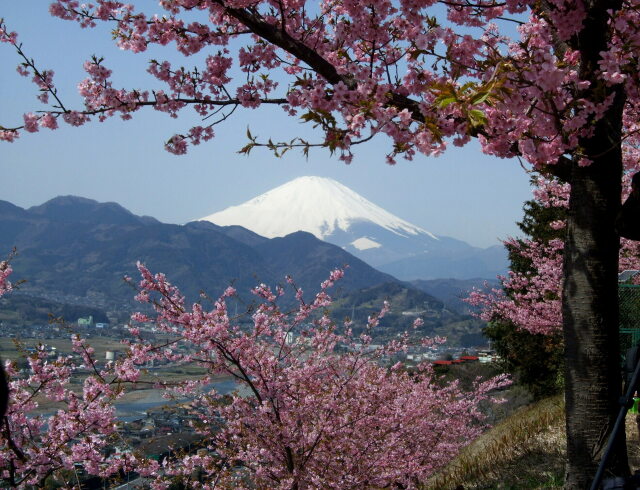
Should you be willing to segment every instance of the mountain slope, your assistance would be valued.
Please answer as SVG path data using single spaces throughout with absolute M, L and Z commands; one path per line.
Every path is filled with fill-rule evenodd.
M 400 279 L 409 281 L 445 278 L 460 279 L 494 279 L 499 275 L 504 275 L 509 265 L 506 249 L 502 246 L 497 245 L 484 249 L 470 247 L 452 252 L 445 249 L 421 253 L 378 266 L 380 270 Z
M 306 232 L 296 232 L 281 238 L 274 238 L 255 248 L 275 270 L 286 271 L 304 291 L 316 294 L 319 284 L 315 278 L 328 276 L 327 271 L 340 267 L 348 266 L 344 278 L 339 281 L 338 288 L 343 291 L 351 291 L 385 282 L 398 282 L 394 277 L 378 271 L 354 256 L 336 246 L 319 240 L 311 234 Z
M 431 280 L 415 280 L 410 282 L 411 285 L 425 292 L 443 302 L 448 309 L 463 314 L 469 314 L 473 309 L 464 300 L 474 288 L 483 290 L 487 287 L 500 287 L 499 280 L 494 280 L 490 281 L 482 279 L 433 279 Z
M 22 292 L 64 302 L 130 308 L 133 304 L 133 290 L 122 281 L 125 274 L 137 279 L 135 264 L 138 259 L 155 272 L 162 271 L 192 299 L 196 299 L 201 287 L 215 296 L 234 281 L 240 289 L 247 289 L 255 285 L 256 275 L 264 282 L 274 282 L 274 273 L 255 250 L 214 230 L 202 230 L 158 223 L 117 224 L 97 222 L 58 221 L 52 222 L 38 216 L 27 220 L 9 223 L 0 219 L 0 250 L 9 250 L 15 245 L 19 254 L 13 261 L 14 277 L 28 281 L 21 287 Z
M 27 212 L 34 217 L 40 217 L 49 221 L 62 222 L 100 222 L 104 224 L 115 224 L 124 225 L 139 224 L 142 220 L 118 204 L 113 202 L 105 203 L 99 203 L 93 200 L 76 196 L 60 196 L 46 202 L 42 205 L 30 207 Z
M 238 306 L 243 308 L 256 298 L 248 291 L 258 283 L 285 284 L 285 275 L 291 275 L 305 293 L 305 300 L 310 301 L 333 268 L 348 266 L 345 276 L 330 293 L 335 300 L 335 320 L 356 312 L 356 323 L 366 321 L 366 316 L 380 309 L 385 299 L 392 300 L 392 312 L 382 325 L 380 334 L 389 337 L 410 326 L 413 317 L 400 314 L 406 310 L 424 310 L 425 327 L 421 333 L 439 333 L 461 341 L 475 327 L 469 319 L 444 307 L 442 302 L 417 289 L 373 268 L 336 245 L 324 242 L 305 232 L 297 232 L 270 240 L 240 226 L 219 226 L 206 222 L 194 222 L 181 226 L 161 223 L 152 218 L 136 216 L 115 203 L 102 203 L 66 195 L 28 210 L 0 201 L 0 254 L 17 246 L 18 254 L 12 261 L 14 280 L 26 279 L 19 291 L 27 303 L 42 310 L 50 307 L 54 313 L 65 305 L 83 305 L 123 316 L 141 306 L 133 301 L 134 292 L 122 279 L 125 274 L 137 279 L 135 262 L 140 260 L 154 272 L 162 272 L 187 295 L 187 302 L 199 300 L 201 289 L 214 298 L 232 282 L 241 296 Z M 17 303 L 4 301 L 0 306 L 0 315 L 8 312 L 10 318 L 19 322 Z M 294 305 L 293 293 L 283 297 L 286 307 Z M 65 307 L 68 314 L 81 310 Z
M 458 313 L 448 308 L 446 304 L 429 294 L 415 288 L 411 285 L 395 282 L 389 282 L 350 292 L 339 297 L 332 307 L 332 317 L 336 320 L 348 317 L 353 323 L 352 328 L 355 333 L 362 332 L 369 316 L 379 312 L 383 300 L 389 301 L 390 309 L 373 333 L 376 337 L 391 338 L 404 331 L 408 332 L 412 335 L 433 337 L 438 336 L 446 337 L 448 345 L 457 345 L 465 347 L 481 345 L 485 343 L 481 332 L 484 322 L 470 316 Z M 413 322 L 418 316 L 423 320 L 423 325 L 414 331 Z
M 352 267 L 339 286 L 345 291 L 394 279 L 353 257 L 338 247 L 323 242 L 308 234 L 296 235 L 270 240 L 240 227 L 219 227 L 210 223 L 198 222 L 181 226 L 161 223 L 152 218 L 138 217 L 115 203 L 102 203 L 66 195 L 26 211 L 0 200 L 0 249 L 9 252 L 15 245 L 19 255 L 13 260 L 14 278 L 28 280 L 21 288 L 22 292 L 56 301 L 105 307 L 131 309 L 134 292 L 122 281 L 123 275 L 138 276 L 134 263 L 139 260 L 156 272 L 162 271 L 192 300 L 197 300 L 201 288 L 214 298 L 232 282 L 240 292 L 246 292 L 258 283 L 276 284 L 284 282 L 285 275 L 291 274 L 311 295 L 333 268 L 349 263 Z

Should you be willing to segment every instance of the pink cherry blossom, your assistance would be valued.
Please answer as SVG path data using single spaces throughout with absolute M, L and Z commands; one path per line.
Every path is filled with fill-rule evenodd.
M 396 485 L 414 486 L 450 460 L 453 454 L 483 429 L 477 403 L 507 381 L 500 378 L 478 384 L 472 393 L 462 393 L 455 382 L 438 388 L 428 363 L 422 364 L 412 377 L 397 367 L 387 368 L 381 362 L 384 357 L 406 349 L 406 338 L 371 350 L 371 334 L 391 306 L 385 303 L 379 313 L 369 319 L 366 332 L 354 340 L 348 328 L 342 333 L 323 310 L 331 303 L 325 290 L 345 274 L 341 269 L 333 271 L 315 300 L 309 306 L 300 298 L 299 310 L 286 314 L 276 305 L 283 291 L 276 293 L 263 283 L 252 290 L 261 300 L 251 317 L 253 326 L 249 329 L 235 325 L 227 313 L 224 296 L 217 300 L 212 310 L 206 312 L 198 303 L 186 308 L 178 290 L 161 274 L 153 275 L 143 266 L 139 265 L 142 276 L 140 287 L 154 297 L 157 327 L 190 344 L 190 354 L 167 353 L 174 362 L 197 362 L 208 367 L 210 373 L 233 375 L 252 396 L 233 395 L 231 404 L 220 405 L 214 395 L 203 393 L 195 399 L 206 420 L 221 416 L 227 422 L 221 432 L 212 433 L 206 424 L 201 427 L 202 434 L 212 438 L 222 460 L 241 462 L 240 466 L 221 466 L 216 458 L 189 456 L 165 463 L 166 475 L 189 475 L 195 466 L 203 468 L 206 478 L 234 486 L 240 472 L 260 487 L 287 488 L 292 486 L 357 487 Z M 151 358 L 157 349 L 138 345 L 136 349 L 146 353 L 135 362 Z M 191 392 L 195 385 L 183 385 L 180 392 Z
M 608 236 L 592 243 L 615 243 L 614 217 L 621 198 L 618 179 L 625 183 L 640 157 L 640 79 L 638 67 L 640 11 L 637 0 L 618 2 L 586 2 L 582 0 L 554 0 L 538 2 L 375 0 L 371 2 L 282 0 L 162 0 L 156 4 L 141 2 L 54 0 L 49 9 L 53 15 L 87 29 L 106 22 L 118 47 L 143 58 L 152 47 L 173 50 L 198 66 L 184 67 L 163 59 L 150 60 L 148 71 L 156 79 L 152 90 L 116 87 L 106 63 L 95 57 L 85 65 L 89 76 L 77 85 L 83 101 L 79 107 L 65 103 L 53 82 L 53 71 L 41 68 L 27 53 L 27 43 L 0 21 L 0 43 L 17 51 L 20 74 L 28 75 L 35 86 L 39 106 L 0 128 L 0 140 L 10 142 L 40 126 L 54 128 L 54 120 L 76 126 L 117 116 L 126 121 L 148 107 L 175 117 L 191 108 L 200 122 L 173 135 L 164 135 L 165 149 L 179 156 L 188 152 L 189 147 L 215 137 L 212 127 L 236 114 L 273 105 L 313 126 L 318 136 L 311 141 L 296 137 L 281 143 L 250 137 L 242 153 L 264 146 L 278 155 L 292 148 L 324 147 L 347 164 L 353 160 L 356 146 L 376 137 L 389 141 L 388 164 L 422 155 L 438 156 L 451 144 L 461 146 L 476 137 L 484 153 L 502 158 L 518 158 L 524 167 L 538 175 L 538 200 L 554 206 L 570 206 L 565 230 L 570 238 L 582 231 L 594 238 L 600 231 Z M 572 249 L 563 277 L 557 274 L 561 245 L 524 243 L 521 252 L 536 261 L 538 272 L 557 280 L 555 286 L 539 275 L 511 275 L 503 280 L 516 292 L 518 301 L 533 304 L 528 312 L 515 310 L 504 297 L 495 306 L 542 333 L 555 327 L 560 303 L 574 314 L 562 320 L 577 353 L 566 369 L 589 375 L 569 376 L 567 397 L 599 385 L 586 411 L 595 419 L 567 424 L 569 446 L 568 487 L 585 488 L 598 452 L 580 454 L 579 448 L 599 446 L 601 436 L 591 425 L 611 426 L 605 407 L 618 398 L 617 387 L 603 381 L 615 375 L 608 364 L 594 364 L 586 351 L 605 357 L 596 340 L 615 334 L 602 326 L 616 321 L 610 297 L 583 281 L 573 297 L 557 297 L 561 282 L 575 279 L 584 263 L 595 260 L 610 291 L 614 286 L 616 260 L 614 247 L 567 240 Z M 331 303 L 328 293 L 322 289 L 311 304 L 302 306 L 295 316 L 302 319 Z M 602 199 L 584 200 L 591 193 L 574 184 L 590 181 L 607 189 Z M 638 247 L 623 241 L 620 263 L 632 264 Z M 298 472 L 277 476 L 279 485 L 299 486 Z M 585 227 L 576 216 L 583 211 L 601 218 Z M 577 306 L 579 296 L 594 295 L 590 312 Z M 292 467 L 292 445 L 279 453 Z M 272 332 L 275 327 L 261 318 L 259 328 Z M 325 332 L 332 322 L 325 318 L 317 328 Z M 279 432 L 281 441 L 294 441 L 292 434 Z M 34 122 L 34 115 L 50 115 L 42 124 Z M 265 468 L 255 468 L 257 476 L 267 478 Z M 307 486 L 319 485 L 318 480 L 304 481 Z M 568 408 L 582 402 L 568 399 Z M 141 300 L 151 292 L 142 288 Z M 257 461 L 266 456 L 249 453 Z

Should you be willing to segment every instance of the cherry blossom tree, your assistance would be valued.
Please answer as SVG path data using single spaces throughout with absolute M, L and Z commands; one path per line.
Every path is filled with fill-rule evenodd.
M 173 116 L 190 106 L 205 122 L 168 138 L 167 150 L 181 155 L 189 146 L 213 139 L 215 123 L 226 120 L 239 107 L 256 109 L 265 104 L 281 106 L 286 113 L 313 124 L 322 135 L 317 143 L 296 138 L 286 142 L 261 141 L 251 135 L 243 153 L 264 145 L 279 154 L 291 148 L 325 147 L 349 163 L 354 147 L 381 133 L 391 140 L 388 162 L 393 164 L 398 156 L 411 159 L 418 153 L 437 156 L 448 144 L 461 145 L 476 137 L 486 153 L 502 157 L 518 157 L 544 176 L 555 176 L 570 185 L 563 257 L 562 325 L 565 342 L 568 461 L 566 486 L 583 489 L 593 474 L 609 429 L 613 424 L 619 398 L 616 275 L 618 270 L 619 238 L 613 225 L 621 206 L 623 155 L 637 156 L 638 114 L 638 2 L 634 0 L 553 0 L 535 3 L 515 0 L 373 0 L 369 2 L 330 0 L 308 3 L 301 0 L 160 0 L 160 11 L 104 0 L 83 4 L 73 0 L 57 0 L 49 7 L 52 14 L 90 28 L 99 22 L 111 22 L 116 43 L 123 49 L 141 54 L 151 45 L 172 45 L 186 56 L 206 50 L 204 65 L 190 69 L 151 59 L 148 72 L 167 87 L 163 90 L 114 88 L 108 63 L 97 57 L 86 62 L 88 77 L 78 85 L 85 106 L 70 108 L 57 94 L 52 71 L 39 68 L 26 54 L 14 33 L 3 25 L 0 40 L 14 46 L 22 60 L 18 71 L 35 81 L 43 108 L 25 114 L 20 125 L 3 127 L 0 138 L 10 141 L 27 132 L 56 128 L 61 121 L 75 126 L 115 116 L 127 119 L 146 106 Z M 617 474 L 628 472 L 624 442 L 621 438 L 611 468 Z
M 73 488 L 80 488 L 76 465 L 81 465 L 87 472 L 107 478 L 121 470 L 130 471 L 134 468 L 144 475 L 158 469 L 156 462 L 139 459 L 127 453 L 117 457 L 106 458 L 105 449 L 116 435 L 116 420 L 113 402 L 123 394 L 122 383 L 129 380 L 117 373 L 122 370 L 118 363 L 99 370 L 91 348 L 83 338 L 73 335 L 73 349 L 81 363 L 72 356 L 62 356 L 52 359 L 44 346 L 40 345 L 27 357 L 28 369 L 21 373 L 16 362 L 8 360 L 0 373 L 10 401 L 0 420 L 0 484 L 7 488 L 26 488 L 41 487 L 50 477 Z M 13 289 L 8 278 L 12 272 L 9 262 L 3 260 L 0 264 L 0 297 Z M 71 384 L 71 379 L 80 367 L 92 369 L 92 374 L 85 376 L 80 393 Z M 35 412 L 43 401 L 54 402 L 60 407 L 48 414 Z M 75 475 L 75 482 L 59 476 L 65 469 L 68 475 Z
M 243 326 L 229 315 L 225 301 L 236 294 L 230 287 L 208 312 L 199 303 L 186 308 L 183 295 L 161 274 L 154 275 L 140 265 L 141 276 L 139 300 L 154 304 L 155 316 L 136 315 L 135 319 L 144 322 L 151 321 L 174 339 L 161 349 L 140 339 L 131 345 L 133 365 L 139 365 L 151 359 L 170 359 L 174 362 L 196 362 L 207 367 L 210 373 L 231 376 L 248 392 L 247 396 L 234 395 L 229 404 L 222 404 L 219 396 L 204 390 L 193 404 L 204 419 L 199 429 L 217 455 L 185 456 L 164 465 L 165 477 L 181 477 L 183 482 L 190 483 L 194 468 L 202 470 L 201 479 L 234 487 L 243 486 L 245 479 L 262 488 L 322 488 L 416 487 L 438 469 L 449 463 L 459 449 L 481 433 L 483 416 L 478 410 L 479 401 L 487 399 L 490 391 L 507 383 L 506 378 L 500 377 L 477 383 L 471 392 L 462 392 L 456 381 L 445 385 L 437 381 L 429 362 L 422 363 L 411 374 L 399 363 L 388 366 L 390 358 L 407 348 L 407 336 L 380 346 L 371 345 L 372 333 L 390 306 L 386 304 L 378 315 L 370 317 L 364 333 L 354 338 L 348 321 L 343 326 L 335 325 L 326 312 L 332 301 L 327 290 L 344 272 L 335 270 L 309 305 L 304 302 L 301 290 L 294 287 L 299 307 L 288 313 L 279 309 L 278 300 L 285 290 L 260 285 L 252 291 L 261 300 L 251 315 L 251 327 Z M 220 432 L 209 421 L 217 417 L 226 422 Z M 425 346 L 433 345 L 435 339 L 422 341 Z M 179 347 L 185 342 L 191 346 L 187 351 Z
M 509 253 L 510 270 L 507 276 L 499 276 L 501 288 L 484 287 L 474 290 L 466 300 L 477 307 L 475 313 L 487 322 L 483 332 L 491 341 L 493 347 L 499 355 L 502 369 L 513 374 L 516 382 L 526 387 L 536 399 L 556 394 L 563 389 L 563 361 L 562 319 L 560 314 L 562 275 L 562 252 L 566 207 L 552 205 L 539 199 L 526 201 L 523 207 L 525 217 L 517 224 L 525 237 L 505 239 L 504 244 Z M 533 179 L 532 184 L 540 184 L 539 179 Z
M 156 315 L 134 314 L 135 322 L 153 322 L 169 339 L 157 345 L 139 338 L 139 328 L 132 326 L 127 358 L 99 367 L 87 342 L 74 335 L 73 347 L 84 367 L 90 367 L 80 395 L 71 390 L 70 378 L 80 365 L 71 355 L 50 360 L 42 346 L 29 359 L 29 374 L 19 373 L 14 362 L 7 362 L 11 402 L 0 428 L 0 481 L 12 488 L 39 486 L 65 469 L 72 476 L 78 463 L 87 473 L 107 478 L 124 470 L 152 476 L 152 487 L 162 489 L 178 481 L 192 488 L 308 488 L 358 488 L 396 486 L 413 489 L 447 463 L 485 428 L 478 404 L 490 397 L 490 392 L 509 383 L 505 376 L 477 382 L 472 390 L 462 391 L 456 382 L 445 383 L 436 379 L 429 363 L 423 363 L 409 374 L 400 362 L 389 366 L 389 358 L 407 348 L 407 336 L 380 347 L 371 344 L 371 334 L 390 305 L 368 320 L 366 331 L 354 339 L 348 321 L 342 329 L 332 322 L 325 310 L 332 305 L 328 290 L 344 272 L 335 270 L 310 305 L 303 302 L 301 289 L 296 289 L 299 308 L 283 313 L 276 303 L 285 290 L 261 285 L 253 289 L 259 301 L 251 315 L 251 325 L 229 316 L 225 302 L 236 293 L 229 287 L 208 312 L 199 302 L 187 308 L 183 295 L 161 274 L 152 275 L 142 264 L 138 300 L 152 304 Z M 209 451 L 171 457 L 161 465 L 129 451 L 108 458 L 104 449 L 116 439 L 115 401 L 122 395 L 124 386 L 137 382 L 146 363 L 159 360 L 176 364 L 195 363 L 207 367 L 208 374 L 201 378 L 170 385 L 158 379 L 157 386 L 165 389 L 168 396 L 190 396 L 192 410 L 199 418 L 195 425 Z M 207 386 L 211 375 L 232 376 L 248 393 L 221 396 Z M 63 405 L 51 415 L 33 415 L 43 398 Z M 10 268 L 4 267 L 2 279 L 6 291 Z M 77 480 L 63 482 L 73 488 L 81 488 Z M 423 340 L 426 347 L 439 340 Z
M 500 277 L 502 289 L 476 290 L 470 294 L 469 303 L 480 307 L 479 317 L 487 321 L 498 319 L 506 320 L 533 334 L 550 335 L 561 332 L 563 320 L 562 313 L 563 255 L 564 241 L 558 238 L 548 239 L 533 237 L 526 240 L 511 238 L 504 241 L 506 247 L 521 260 L 525 260 L 529 265 L 526 271 L 510 271 L 507 276 Z M 559 209 L 565 215 L 569 204 L 570 186 L 553 179 L 535 179 L 534 203 L 542 207 Z M 619 253 L 619 272 L 640 268 L 639 242 L 622 238 Z M 622 201 L 626 200 L 631 192 L 631 176 L 639 171 L 640 161 L 625 158 Z M 550 230 L 561 231 L 566 228 L 566 218 L 546 224 Z
M 476 314 L 489 323 L 489 332 L 494 332 L 499 345 L 502 337 L 506 357 L 513 357 L 513 366 L 520 371 L 534 390 L 547 387 L 538 370 L 553 365 L 557 350 L 562 348 L 562 264 L 563 240 L 570 187 L 554 179 L 538 178 L 533 180 L 534 188 L 534 199 L 526 203 L 524 220 L 518 226 L 528 235 L 527 239 L 510 238 L 504 241 L 511 257 L 511 269 L 507 276 L 501 277 L 501 288 L 488 288 L 474 290 L 466 301 L 480 308 Z M 622 238 L 619 255 L 619 271 L 640 268 L 640 255 L 637 241 Z M 638 161 L 627 156 L 624 160 L 623 201 L 627 200 L 632 192 L 631 177 L 638 174 Z M 523 352 L 522 338 L 528 339 L 550 354 L 550 358 L 539 355 L 529 359 Z M 545 373 L 554 377 L 553 369 Z M 553 379 L 548 379 L 548 383 L 555 383 Z
M 5 416 L 8 404 L 8 387 L 2 363 L 0 359 L 0 420 Z M 2 261 L 0 264 L 0 297 L 4 295 L 7 292 L 11 290 L 12 286 L 7 278 L 13 272 L 8 261 Z
M 119 378 L 109 369 L 98 371 L 86 377 L 79 394 L 73 388 L 71 378 L 77 370 L 85 365 L 77 363 L 72 356 L 49 359 L 49 352 L 41 345 L 28 358 L 28 374 L 19 373 L 16 362 L 7 362 L 5 368 L 9 383 L 9 406 L 0 426 L 0 482 L 11 488 L 27 488 L 40 487 L 50 478 L 74 488 L 80 488 L 80 482 L 77 472 L 78 465 L 89 473 L 107 478 L 121 470 L 130 471 L 134 468 L 142 474 L 155 470 L 154 462 L 140 460 L 128 454 L 106 459 L 105 451 L 108 445 L 113 443 L 117 433 L 114 402 L 123 392 L 121 385 L 124 380 Z M 95 367 L 95 360 L 91 357 L 92 349 L 82 339 L 74 338 L 74 350 Z M 35 411 L 43 401 L 54 402 L 61 406 L 51 414 L 41 414 Z
M 541 225 L 549 228 L 545 233 L 551 237 L 533 236 L 523 239 L 508 238 L 504 243 L 512 256 L 512 269 L 507 276 L 500 277 L 501 287 L 488 290 L 474 290 L 467 299 L 471 304 L 480 307 L 479 316 L 487 322 L 498 320 L 510 322 L 520 329 L 539 335 L 555 335 L 562 331 L 561 303 L 563 276 L 562 272 L 564 241 L 560 238 L 566 225 L 566 220 L 560 219 Z M 542 208 L 552 208 L 562 211 L 562 215 L 566 215 L 568 187 L 550 179 L 536 179 L 533 204 Z M 518 262 L 527 264 L 519 270 Z M 513 260 L 518 261 L 514 267 Z

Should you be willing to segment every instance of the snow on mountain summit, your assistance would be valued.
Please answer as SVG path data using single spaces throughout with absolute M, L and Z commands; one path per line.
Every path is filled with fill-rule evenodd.
M 402 237 L 420 235 L 426 235 L 433 239 L 437 239 L 433 234 L 402 219 L 386 211 L 337 181 L 327 178 L 312 176 L 307 176 L 292 180 L 244 203 L 207 216 L 201 219 L 223 226 L 232 225 L 240 225 L 268 238 L 281 237 L 297 231 L 307 231 L 322 240 L 341 231 L 346 232 L 354 225 L 366 223 L 376 225 Z
M 505 271 L 506 252 L 478 249 L 462 241 L 443 236 L 439 237 L 386 211 L 337 181 L 327 178 L 308 176 L 290 181 L 244 203 L 207 216 L 201 219 L 222 226 L 239 225 L 267 238 L 282 237 L 298 231 L 310 232 L 319 239 L 338 246 L 372 266 L 404 280 L 449 277 L 457 278 L 492 277 Z

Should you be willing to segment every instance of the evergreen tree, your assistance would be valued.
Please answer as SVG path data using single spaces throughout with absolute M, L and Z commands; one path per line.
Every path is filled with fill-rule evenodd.
M 502 369 L 513 374 L 516 381 L 526 387 L 536 399 L 554 394 L 562 390 L 563 348 L 562 337 L 559 331 L 551 334 L 532 333 L 515 325 L 511 320 L 501 317 L 497 312 L 482 332 L 492 341 L 492 345 L 501 358 Z M 524 215 L 522 221 L 517 223 L 521 231 L 531 240 L 548 244 L 551 240 L 563 238 L 564 229 L 555 230 L 550 224 L 566 219 L 566 210 L 560 207 L 546 206 L 535 200 L 530 200 L 523 205 Z M 509 251 L 510 271 L 523 274 L 537 274 L 538 272 L 530 259 L 520 252 L 528 246 L 526 240 L 518 240 L 518 248 L 509 243 L 504 244 Z M 512 292 L 506 285 L 503 290 L 507 296 L 512 296 Z

